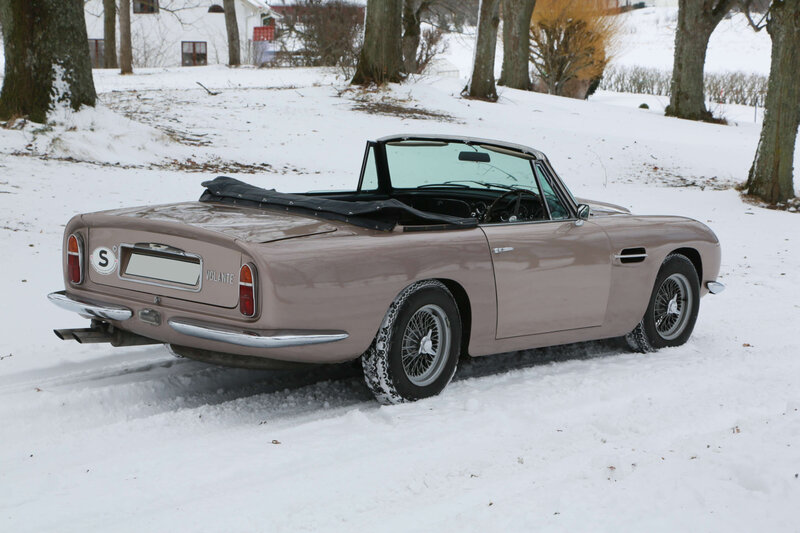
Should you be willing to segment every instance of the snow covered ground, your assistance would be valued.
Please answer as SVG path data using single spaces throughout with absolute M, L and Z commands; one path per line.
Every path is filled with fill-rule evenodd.
M 333 72 L 316 69 L 255 70 L 208 67 L 141 71 L 131 78 L 95 70 L 100 108 L 59 116 L 47 127 L 29 124 L 0 132 L 0 267 L 0 530 L 5 531 L 735 531 L 798 531 L 800 491 L 800 253 L 800 215 L 751 207 L 730 186 L 745 179 L 761 128 L 748 107 L 728 106 L 729 127 L 663 118 L 663 98 L 603 93 L 582 102 L 504 89 L 497 105 L 458 98 L 464 80 L 424 78 L 384 91 L 349 90 Z M 708 224 L 722 240 L 724 294 L 704 298 L 695 332 L 687 345 L 642 356 L 610 340 L 462 361 L 454 382 L 439 397 L 408 405 L 380 407 L 370 398 L 356 364 L 289 373 L 225 369 L 174 358 L 160 347 L 117 349 L 58 341 L 50 329 L 84 326 L 86 321 L 47 304 L 45 294 L 62 287 L 60 243 L 64 224 L 75 213 L 131 205 L 194 199 L 202 192 L 200 182 L 222 173 L 284 191 L 354 187 L 366 139 L 391 133 L 420 131 L 484 136 L 514 141 L 544 150 L 576 195 L 623 204 L 636 212 L 687 215 Z M 221 94 L 210 96 L 196 81 Z
M 334 74 L 321 71 L 206 68 L 144 72 L 130 78 L 97 72 L 102 108 L 62 117 L 51 129 L 0 130 L 0 236 L 3 246 L 0 323 L 0 523 L 6 531 L 450 531 L 613 531 L 796 531 L 800 496 L 800 344 L 795 333 L 800 320 L 800 215 L 750 207 L 728 185 L 745 179 L 760 127 L 750 121 L 721 126 L 665 118 L 655 109 L 637 110 L 641 96 L 602 94 L 587 102 L 507 90 L 497 105 L 459 99 L 460 80 L 424 78 L 386 91 L 345 90 Z M 379 407 L 368 395 L 356 365 L 286 374 L 225 369 L 173 358 L 160 347 L 117 349 L 57 341 L 51 328 L 83 326 L 84 321 L 46 303 L 45 294 L 62 286 L 60 241 L 64 223 L 75 213 L 119 206 L 191 199 L 201 194 L 200 182 L 220 172 L 243 171 L 245 180 L 286 191 L 354 186 L 365 140 L 390 133 L 417 131 L 471 134 L 517 141 L 543 149 L 577 195 L 618 202 L 640 213 L 687 214 L 715 229 L 723 245 L 722 280 L 729 290 L 703 300 L 695 333 L 688 345 L 645 356 L 628 353 L 616 342 L 590 343 L 465 361 L 444 395 L 410 405 Z M 389 103 L 400 117 L 369 113 L 384 109 Z M 222 93 L 210 96 L 195 81 Z

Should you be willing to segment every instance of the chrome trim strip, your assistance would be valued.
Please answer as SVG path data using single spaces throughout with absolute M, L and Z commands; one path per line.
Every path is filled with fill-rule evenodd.
M 725 290 L 725 285 L 719 282 L 715 281 L 709 281 L 706 285 L 708 289 L 711 294 L 719 294 Z
M 66 295 L 65 290 L 48 294 L 48 299 L 54 304 L 62 308 L 79 314 L 85 316 L 110 320 L 123 321 L 132 317 L 133 313 L 131 309 L 125 307 L 112 304 L 96 303 Z
M 261 335 L 255 332 L 202 324 L 198 322 L 179 319 L 171 319 L 167 322 L 176 332 L 193 337 L 253 348 L 276 348 L 311 345 L 333 342 L 348 338 L 349 334 L 339 331 L 276 331 L 269 335 Z
M 633 259 L 646 258 L 648 257 L 647 253 L 642 253 L 644 254 L 617 254 L 613 257 L 616 259 Z

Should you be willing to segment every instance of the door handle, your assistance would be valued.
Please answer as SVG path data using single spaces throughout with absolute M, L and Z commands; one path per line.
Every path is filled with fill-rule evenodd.
M 493 253 L 498 254 L 512 251 L 515 249 L 512 247 L 497 247 L 492 249 Z

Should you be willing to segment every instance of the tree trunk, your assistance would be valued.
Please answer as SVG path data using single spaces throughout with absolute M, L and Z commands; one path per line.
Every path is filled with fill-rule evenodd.
M 402 37 L 402 20 L 403 0 L 368 0 L 367 4 L 364 42 L 359 57 L 355 74 L 351 83 L 361 85 L 372 83 L 381 84 L 388 82 L 399 82 L 403 80 Z
M 716 27 L 732 6 L 735 0 L 679 0 L 678 26 L 676 31 L 673 70 L 672 76 L 670 102 L 665 111 L 666 115 L 693 120 L 713 120 L 711 113 L 706 109 L 704 95 L 704 67 L 709 38 Z
M 496 90 L 494 72 L 497 37 L 497 31 L 499 23 L 499 0 L 481 0 L 479 7 L 479 14 L 472 75 L 464 92 L 464 96 L 492 101 L 496 101 L 498 97 Z
M 773 204 L 784 201 L 795 196 L 793 181 L 793 162 L 798 129 L 800 122 L 800 1 L 773 1 L 767 28 L 772 38 L 771 66 L 765 105 L 765 114 L 760 138 L 754 161 L 750 170 L 747 185 L 747 192 Z
M 104 14 L 104 62 L 103 67 L 107 69 L 118 69 L 116 39 L 116 0 L 103 0 Z
M 120 66 L 121 74 L 133 74 L 132 63 L 131 19 L 131 4 L 130 0 L 120 0 L 119 18 L 120 30 Z
M 512 88 L 526 90 L 531 90 L 531 82 L 529 72 L 529 41 L 531 20 L 536 0 L 502 0 L 503 34 L 503 58 L 501 76 L 498 84 Z
M 82 0 L 2 0 L 0 4 L 0 25 L 3 33 L 5 61 L 5 74 L 0 100 L 0 118 L 7 119 L 13 116 L 27 116 L 34 122 L 45 123 L 48 111 L 56 104 L 66 104 L 76 110 L 82 105 L 94 106 L 96 98 L 92 75 L 87 33 Z
M 229 60 L 229 66 L 237 66 L 241 64 L 240 54 L 241 52 L 238 23 L 236 16 L 234 0 L 224 0 L 223 4 L 228 42 Z
M 417 60 L 417 51 L 419 46 L 421 35 L 421 16 L 423 8 L 416 5 L 416 0 L 405 0 L 403 6 L 403 28 L 402 45 L 404 66 L 405 72 L 409 74 L 418 72 L 419 68 Z

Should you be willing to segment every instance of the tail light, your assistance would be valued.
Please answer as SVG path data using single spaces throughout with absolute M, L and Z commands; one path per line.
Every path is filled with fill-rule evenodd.
M 249 317 L 255 316 L 256 312 L 256 301 L 255 297 L 256 291 L 256 281 L 255 269 L 253 265 L 248 263 L 242 266 L 240 270 L 239 281 L 239 308 L 242 315 Z
M 68 236 L 67 247 L 67 267 L 68 277 L 71 283 L 76 284 L 82 283 L 83 279 L 83 243 L 80 234 L 72 234 Z

